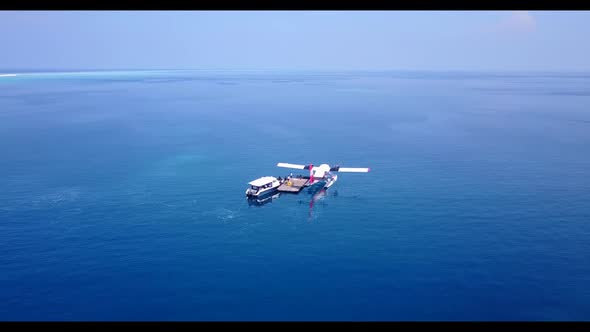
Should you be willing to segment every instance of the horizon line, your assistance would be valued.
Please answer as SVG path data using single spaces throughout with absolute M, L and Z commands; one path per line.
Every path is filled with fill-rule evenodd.
M 0 68 L 0 76 L 9 76 L 27 74 L 60 73 L 81 73 L 104 72 L 146 72 L 169 71 L 261 71 L 295 71 L 338 72 L 437 72 L 486 73 L 583 73 L 585 72 L 590 73 L 590 69 L 554 69 L 550 70 L 532 69 L 430 69 L 426 69 L 374 68 L 357 68 L 353 69 L 349 68 L 291 68 L 287 67 L 275 68 L 261 68 L 149 68 L 151 69 L 143 68 L 78 68 L 26 68 L 5 69 Z

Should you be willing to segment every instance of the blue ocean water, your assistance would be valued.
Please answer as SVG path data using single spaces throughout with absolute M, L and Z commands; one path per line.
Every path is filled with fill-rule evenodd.
M 122 72 L 29 73 L 0 79 L 0 320 L 589 320 L 590 312 L 590 73 L 537 73 L 225 71 L 132 71 Z M 265 175 L 286 176 L 291 170 L 276 168 L 276 162 L 371 167 L 370 174 L 343 173 L 325 196 L 312 200 L 312 194 L 282 195 L 264 206 L 249 205 L 243 195 L 249 181 Z

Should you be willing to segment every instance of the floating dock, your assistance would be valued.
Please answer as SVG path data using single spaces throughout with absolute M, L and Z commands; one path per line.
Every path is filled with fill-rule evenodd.
M 305 187 L 306 187 L 309 181 L 309 178 L 291 178 L 291 179 L 284 182 L 276 189 L 280 192 L 298 193 Z

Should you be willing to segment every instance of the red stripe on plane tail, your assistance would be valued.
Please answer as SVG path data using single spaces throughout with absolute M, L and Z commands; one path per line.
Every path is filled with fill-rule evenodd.
M 311 164 L 309 165 L 310 169 L 310 179 L 309 184 L 312 184 L 314 181 L 313 168 L 313 164 Z

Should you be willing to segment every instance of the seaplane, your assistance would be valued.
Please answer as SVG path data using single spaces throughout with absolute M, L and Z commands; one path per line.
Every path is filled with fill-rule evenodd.
M 322 185 L 322 189 L 327 189 L 333 185 L 337 181 L 338 177 L 334 172 L 366 173 L 370 171 L 370 168 L 353 168 L 336 166 L 332 167 L 327 164 L 322 164 L 318 166 L 314 166 L 313 164 L 306 165 L 286 163 L 279 162 L 277 165 L 279 167 L 303 170 L 309 170 L 309 182 L 306 184 L 311 187 L 311 186 Z

